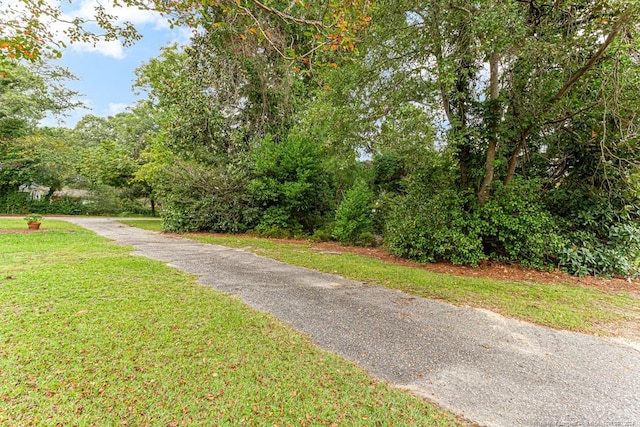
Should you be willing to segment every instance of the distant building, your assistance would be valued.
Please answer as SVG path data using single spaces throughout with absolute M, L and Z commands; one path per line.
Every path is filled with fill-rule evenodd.
M 28 185 L 24 184 L 19 187 L 19 192 L 29 193 L 32 200 L 40 200 L 48 194 L 49 194 L 50 188 L 36 183 L 32 183 Z
M 90 199 L 91 194 L 88 190 L 76 189 L 62 188 L 64 189 L 53 192 L 51 199 L 53 201 L 61 199 L 63 197 L 67 197 L 81 199 Z

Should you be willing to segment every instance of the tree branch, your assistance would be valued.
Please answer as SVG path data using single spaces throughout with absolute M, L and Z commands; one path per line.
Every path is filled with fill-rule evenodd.
M 489 192 L 489 188 L 493 180 L 494 174 L 494 163 L 498 146 L 498 135 L 499 107 L 498 103 L 499 95 L 499 67 L 500 55 L 496 53 L 492 53 L 489 60 L 490 70 L 490 104 L 490 129 L 491 135 L 486 153 L 485 164 L 485 171 L 481 185 L 477 195 L 478 201 L 480 205 L 484 205 L 487 199 Z
M 289 21 L 304 25 L 313 26 L 319 31 L 328 27 L 322 22 L 317 20 L 309 20 L 302 18 L 295 17 L 289 14 L 283 12 L 279 10 L 268 6 L 264 4 L 257 0 L 252 0 L 255 5 L 260 8 L 267 12 L 275 15 L 286 21 Z
M 630 18 L 627 16 L 620 19 L 613 28 L 611 32 L 600 47 L 585 64 L 585 65 L 576 72 L 565 84 L 552 99 L 549 104 L 549 108 L 555 105 L 568 91 L 587 71 L 591 69 L 602 56 L 606 50 L 615 39 L 621 30 L 623 26 L 627 23 Z
M 566 94 L 577 81 L 588 71 L 593 68 L 601 57 L 618 35 L 622 29 L 632 18 L 632 14 L 622 13 L 622 17 L 614 26 L 605 40 L 599 48 L 582 67 L 571 76 L 563 86 L 549 102 L 544 111 L 550 111 Z M 520 141 L 514 150 L 508 163 L 507 174 L 503 182 L 505 186 L 509 184 L 514 177 L 519 155 L 522 150 L 526 145 L 527 140 L 537 122 L 532 121 L 524 130 L 521 135 Z

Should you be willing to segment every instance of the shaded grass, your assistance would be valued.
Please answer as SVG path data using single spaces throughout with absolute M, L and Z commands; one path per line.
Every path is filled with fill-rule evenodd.
M 465 305 L 492 310 L 511 317 L 554 328 L 605 335 L 620 324 L 640 322 L 640 302 L 623 292 L 615 294 L 602 292 L 596 289 L 562 284 L 541 284 L 498 280 L 487 278 L 464 277 L 432 272 L 421 269 L 398 265 L 367 257 L 349 253 L 335 254 L 324 254 L 313 250 L 310 244 L 276 242 L 268 239 L 239 236 L 224 237 L 212 235 L 186 234 L 185 237 L 205 242 L 243 249 L 290 264 L 312 268 L 324 272 L 338 274 L 347 278 L 400 290 L 416 296 L 437 299 L 461 306 Z M 157 231 L 161 230 L 161 224 L 134 220 L 130 225 Z
M 71 224 L 47 220 L 47 231 L 25 234 L 0 234 L 0 425 L 335 425 L 416 425 L 439 426 L 459 425 L 455 418 L 404 392 L 371 379 L 364 371 L 332 354 L 320 350 L 308 339 L 266 314 L 254 312 L 236 299 L 196 283 L 194 277 L 147 259 L 128 255 L 128 250 Z M 11 220 L 0 220 L 0 229 L 12 226 Z

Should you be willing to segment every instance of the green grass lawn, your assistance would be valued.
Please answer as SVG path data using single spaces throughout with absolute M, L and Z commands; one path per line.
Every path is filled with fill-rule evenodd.
M 307 336 L 297 333 L 269 315 L 253 311 L 234 298 L 196 283 L 194 277 L 145 258 L 127 255 L 130 250 L 68 223 L 45 219 L 42 231 L 25 234 L 0 234 L 0 425 L 13 426 L 39 425 L 45 426 L 134 425 L 172 426 L 185 425 L 294 425 L 408 425 L 447 426 L 460 425 L 454 417 L 403 391 L 392 388 L 371 378 L 361 369 L 335 355 L 318 349 Z M 0 220 L 0 229 L 27 228 L 22 219 Z
M 324 254 L 312 249 L 310 244 L 276 242 L 272 240 L 242 236 L 222 237 L 213 235 L 185 234 L 187 238 L 246 250 L 290 264 L 302 266 L 339 275 L 356 280 L 401 290 L 412 295 L 436 299 L 456 304 L 488 309 L 515 318 L 554 328 L 605 335 L 618 328 L 625 329 L 628 325 L 637 328 L 640 321 L 640 301 L 623 292 L 615 294 L 602 292 L 597 289 L 559 284 L 554 285 L 504 281 L 484 278 L 462 277 L 430 272 L 423 269 L 401 266 L 366 257 L 348 253 L 336 254 Z M 160 231 L 162 224 L 158 221 L 122 221 L 133 226 Z

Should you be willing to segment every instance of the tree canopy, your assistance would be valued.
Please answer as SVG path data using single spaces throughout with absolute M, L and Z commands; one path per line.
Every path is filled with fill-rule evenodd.
M 634 274 L 638 271 L 640 150 L 640 3 L 620 0 L 360 0 L 340 1 L 222 0 L 210 1 L 118 0 L 118 4 L 159 12 L 175 25 L 187 25 L 195 30 L 187 46 L 169 46 L 136 71 L 136 86 L 149 98 L 127 114 L 107 119 L 87 117 L 76 127 L 85 158 L 79 170 L 91 183 L 122 188 L 140 184 L 162 202 L 166 228 L 173 230 L 254 231 L 269 235 L 308 235 L 351 243 L 384 243 L 392 253 L 424 261 L 445 260 L 472 265 L 490 259 L 546 267 L 554 264 L 574 273 Z M 0 96 L 8 95 L 0 113 L 1 132 L 17 135 L 30 126 L 46 106 L 34 107 L 37 80 L 16 80 L 9 59 L 34 59 L 42 51 L 63 46 L 55 34 L 42 34 L 39 18 L 65 19 L 60 10 L 32 0 L 20 1 L 35 8 L 21 21 L 3 20 L 2 64 L 7 64 Z M 108 15 L 98 10 L 98 24 L 107 29 L 106 36 L 134 40 L 138 35 L 130 25 L 116 27 Z M 85 21 L 73 21 L 67 28 L 81 41 L 94 37 Z

